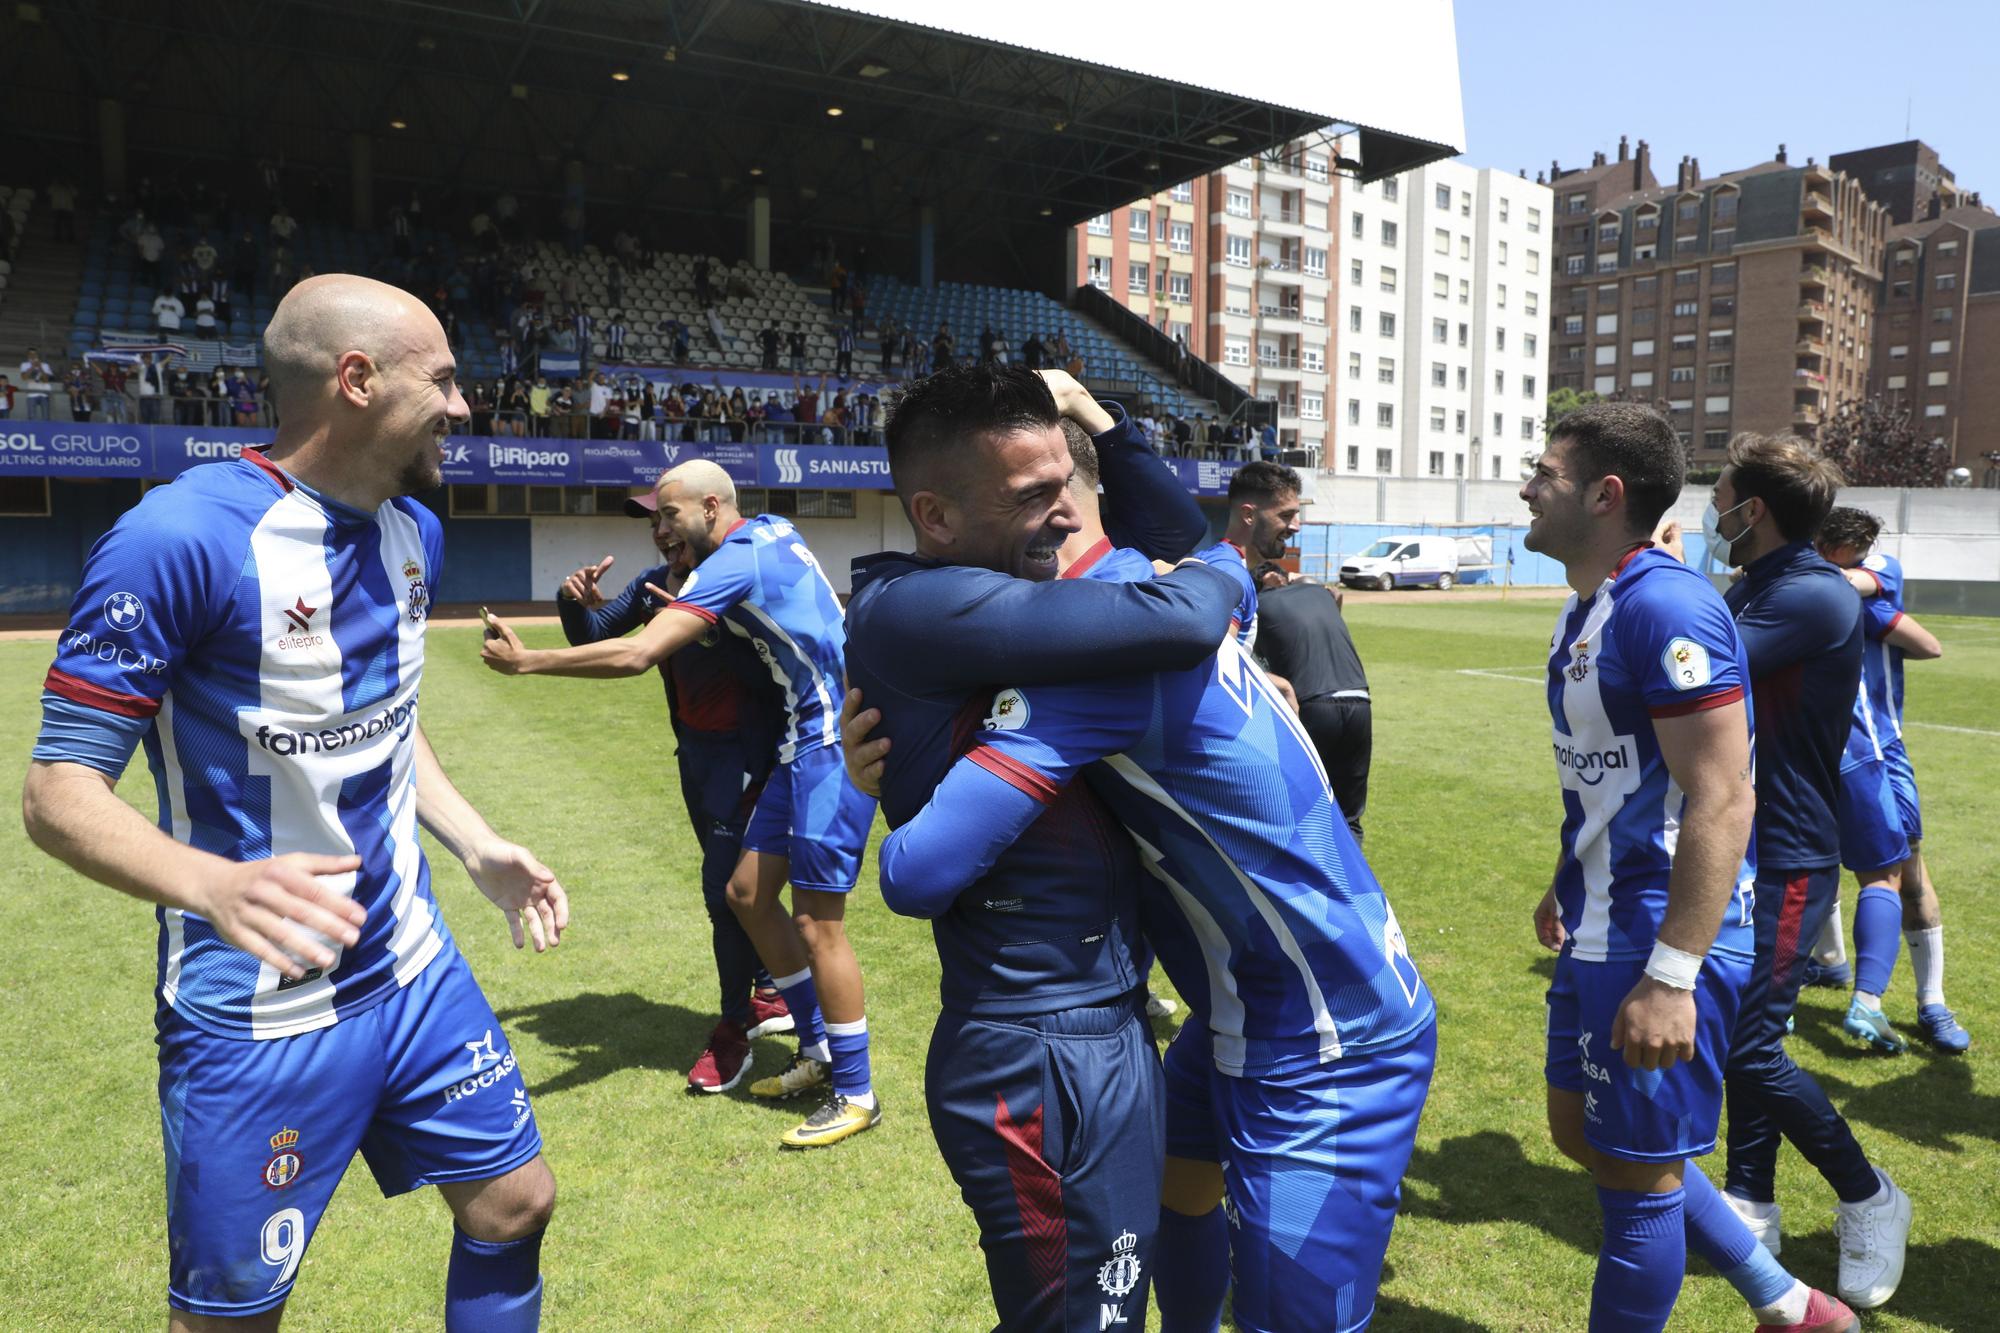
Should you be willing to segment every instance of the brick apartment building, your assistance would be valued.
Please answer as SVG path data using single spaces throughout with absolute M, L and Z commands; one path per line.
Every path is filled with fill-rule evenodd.
M 1621 392 L 1668 402 L 1670 421 L 1699 462 L 1714 461 L 1736 432 L 1812 431 L 1837 399 L 1863 396 L 1868 386 L 1889 211 L 1866 195 L 1858 179 L 1814 162 L 1792 166 L 1782 145 L 1771 161 L 1705 179 L 1695 158 L 1682 158 L 1669 184 L 1656 179 L 1644 140 L 1633 153 L 1622 138 L 1615 162 L 1599 153 L 1589 168 L 1549 171 L 1556 209 L 1551 386 L 1602 393 Z
M 1909 407 L 1923 436 L 1945 443 L 1955 463 L 1982 472 L 1983 455 L 2000 451 L 2000 218 L 1973 193 L 1960 188 L 1933 148 L 1918 140 L 1835 155 L 1829 162 L 1853 174 L 1892 218 L 1880 287 L 1869 391 Z

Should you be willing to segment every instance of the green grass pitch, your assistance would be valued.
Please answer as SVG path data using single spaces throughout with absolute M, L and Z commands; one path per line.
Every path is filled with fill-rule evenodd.
M 882 1127 L 830 1151 L 782 1155 L 775 1138 L 803 1108 L 684 1094 L 684 1074 L 713 1019 L 707 932 L 658 681 L 503 680 L 479 666 L 473 629 L 433 632 L 423 720 L 450 773 L 495 825 L 555 866 L 575 905 L 571 938 L 553 955 L 513 952 L 501 919 L 432 845 L 438 899 L 526 1067 L 561 1198 L 544 1253 L 547 1326 L 559 1329 L 976 1329 L 992 1322 L 974 1227 L 934 1150 L 919 1083 L 935 1007 L 936 961 L 928 930 L 881 907 L 869 863 L 849 921 L 866 977 Z M 1444 599 L 1350 608 L 1377 702 L 1367 848 L 1442 1010 L 1440 1060 L 1388 1262 L 1377 1327 L 1386 1330 L 1577 1330 L 1585 1321 L 1598 1226 L 1590 1183 L 1549 1147 L 1543 1123 L 1541 995 L 1552 965 L 1533 942 L 1529 917 L 1552 865 L 1559 805 L 1538 674 L 1556 603 Z M 166 1257 L 151 1015 L 155 927 L 147 908 L 77 877 L 33 850 L 9 812 L 0 839 L 7 912 L 0 968 L 0 1325 L 49 1329 L 155 1327 L 163 1312 Z M 1916 1202 L 1904 1287 L 1869 1330 L 1991 1329 L 2000 1262 L 2000 1006 L 1994 1000 L 2000 842 L 1990 822 L 2000 781 L 2000 623 L 1939 618 L 1946 659 L 1909 668 L 1909 740 L 1926 801 L 1931 863 L 1949 926 L 1949 995 L 1976 1040 L 1969 1058 L 1866 1056 L 1842 1043 L 1842 996 L 1808 991 L 1790 1045 Z M 433 1191 L 384 1202 L 357 1161 L 332 1204 L 298 1276 L 288 1328 L 437 1328 L 449 1223 Z M 48 644 L 0 643 L 0 791 L 11 811 L 33 733 Z M 1810 1283 L 1833 1285 L 1832 1193 L 1788 1150 L 1780 1172 L 1788 1264 Z M 1734 1292 L 1696 1261 L 1671 1326 L 1688 1331 L 1752 1327 Z M 1907 1032 L 1915 1026 L 1907 961 L 1886 1003 Z M 150 814 L 152 785 L 140 765 L 120 789 Z M 776 1070 L 788 1045 L 759 1042 L 758 1070 Z

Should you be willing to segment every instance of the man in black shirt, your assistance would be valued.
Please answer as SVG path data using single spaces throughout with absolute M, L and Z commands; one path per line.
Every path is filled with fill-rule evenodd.
M 1361 818 L 1365 808 L 1372 747 L 1371 704 L 1366 676 L 1332 589 L 1314 582 L 1285 583 L 1285 572 L 1273 562 L 1258 567 L 1259 585 L 1257 655 L 1269 671 L 1290 681 L 1299 701 L 1299 715 L 1326 771 L 1335 798 L 1358 845 L 1363 839 Z

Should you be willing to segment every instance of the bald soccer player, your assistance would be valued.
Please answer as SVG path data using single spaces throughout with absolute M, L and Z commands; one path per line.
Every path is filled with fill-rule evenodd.
M 445 1293 L 445 1328 L 523 1331 L 539 1325 L 539 1249 L 556 1193 L 516 1057 L 438 912 L 417 830 L 428 829 L 508 919 L 515 944 L 555 945 L 569 913 L 555 876 L 524 848 L 501 839 L 451 785 L 418 722 L 426 611 L 441 568 L 441 524 L 409 495 L 439 485 L 444 436 L 469 416 L 443 329 L 421 301 L 389 285 L 341 274 L 301 282 L 281 302 L 265 335 L 266 366 L 283 421 L 270 449 L 191 469 L 123 515 L 91 552 L 43 694 L 43 724 L 24 787 L 24 821 L 36 845 L 92 879 L 156 905 L 160 928 L 157 1023 L 168 1202 L 170 1329 L 275 1329 L 320 1216 L 358 1148 L 386 1196 L 436 1183 L 455 1221 Z M 113 788 L 141 743 L 159 796 L 157 827 L 125 805 Z

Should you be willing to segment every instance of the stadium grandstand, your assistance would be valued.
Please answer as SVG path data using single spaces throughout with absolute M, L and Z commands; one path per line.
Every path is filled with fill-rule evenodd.
M 448 329 L 475 414 L 430 502 L 448 521 L 447 602 L 544 599 L 577 553 L 643 547 L 644 533 L 591 523 L 682 449 L 707 450 L 761 506 L 798 516 L 841 583 L 847 555 L 901 543 L 878 428 L 898 383 L 949 358 L 1001 355 L 1066 367 L 1137 415 L 1227 422 L 1229 443 L 1174 462 L 1193 491 L 1218 498 L 1270 412 L 1208 367 L 1177 358 L 1172 340 L 1075 290 L 1074 224 L 1138 196 L 1289 142 L 1341 143 L 1340 172 L 1369 180 L 1454 154 L 1463 138 L 1454 60 L 1430 71 L 1363 71 L 1352 88 L 1286 84 L 1247 52 L 1204 53 L 1185 41 L 1138 49 L 1109 19 L 1033 3 L 991 16 L 913 0 L 845 7 L 764 0 L 642 4 L 629 0 L 382 0 L 359 25 L 348 7 L 315 0 L 191 4 L 167 13 L 143 0 L 102 0 L 89 7 L 21 5 L 0 20 L 13 73 L 3 91 L 11 144 L 0 293 L 0 368 L 47 366 L 43 397 L 17 374 L 0 471 L 0 612 L 53 612 L 68 604 L 84 551 L 147 486 L 266 438 L 275 420 L 261 381 L 259 336 L 281 294 L 304 275 L 349 270 L 395 282 L 429 301 Z M 1348 39 L 1451 51 L 1449 6 L 1371 15 L 1342 18 Z

